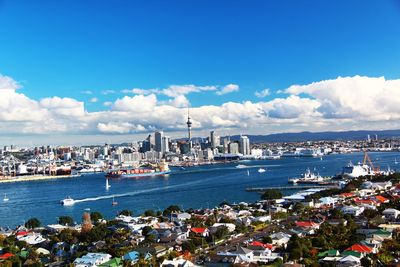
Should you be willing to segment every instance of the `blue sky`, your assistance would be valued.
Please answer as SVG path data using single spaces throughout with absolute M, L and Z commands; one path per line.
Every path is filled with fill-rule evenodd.
M 262 99 L 268 101 L 284 96 L 275 92 L 297 84 L 306 84 L 341 77 L 365 76 L 398 79 L 400 67 L 400 1 L 394 1 L 229 1 L 63 1 L 36 1 L 0 0 L 0 73 L 12 78 L 22 86 L 17 92 L 37 101 L 52 96 L 72 98 L 83 102 L 88 112 L 107 110 L 103 102 L 113 102 L 126 96 L 120 90 L 136 88 L 149 89 L 155 88 L 162 89 L 171 85 L 222 86 L 235 83 L 241 90 L 220 96 L 210 91 L 185 95 L 192 106 L 221 105 L 226 102 L 261 101 L 254 93 L 269 87 L 271 94 Z M 158 94 L 158 101 L 167 101 L 168 97 Z M 90 98 L 98 98 L 97 103 L 89 103 Z M 101 94 L 107 90 L 114 90 L 113 94 Z M 92 91 L 91 95 L 83 94 L 84 91 Z

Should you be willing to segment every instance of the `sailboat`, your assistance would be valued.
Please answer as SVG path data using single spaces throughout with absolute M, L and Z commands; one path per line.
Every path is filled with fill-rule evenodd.
M 395 162 L 394 162 L 397 166 L 398 163 L 397 158 L 395 158 Z
M 6 194 L 5 192 L 3 200 L 5 202 L 9 201 L 9 199 Z
M 247 176 L 250 176 L 249 170 L 247 170 Z
M 107 178 L 106 179 L 106 185 L 105 186 L 106 190 L 109 190 L 111 186 L 110 184 L 109 186 L 109 182 Z
M 118 201 L 117 203 L 114 198 L 113 196 L 112 206 L 114 206 L 118 205 Z

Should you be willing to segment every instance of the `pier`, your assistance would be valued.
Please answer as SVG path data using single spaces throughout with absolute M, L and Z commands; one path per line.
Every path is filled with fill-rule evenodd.
M 269 189 L 273 189 L 285 191 L 294 190 L 314 189 L 327 189 L 338 188 L 337 186 L 329 185 L 324 186 L 320 185 L 321 186 L 315 185 L 302 185 L 300 186 L 282 186 L 262 187 L 254 187 L 246 188 L 246 191 L 251 192 L 263 192 Z

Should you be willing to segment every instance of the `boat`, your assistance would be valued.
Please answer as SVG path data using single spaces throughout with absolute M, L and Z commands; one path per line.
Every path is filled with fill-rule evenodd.
M 5 192 L 3 200 L 4 202 L 8 202 L 9 200 L 9 199 L 6 194 Z
M 395 158 L 395 162 L 394 162 L 397 166 L 398 163 L 397 158 Z
M 105 186 L 106 190 L 109 190 L 111 186 L 110 184 L 109 186 L 109 182 L 107 178 L 106 179 L 106 185 Z
M 106 178 L 131 178 L 150 177 L 155 176 L 166 175 L 170 173 L 171 172 L 169 168 L 167 163 L 161 162 L 163 163 L 158 164 L 154 166 L 139 168 L 125 168 L 113 169 L 109 170 L 106 174 Z
M 113 196 L 112 206 L 114 206 L 118 205 L 118 204 L 117 200 L 116 202 Z
M 291 178 L 287 181 L 290 183 L 296 184 L 299 183 L 319 183 L 317 184 L 323 183 L 331 179 L 329 178 L 325 178 L 313 172 L 308 168 L 305 173 L 301 174 L 301 177 L 295 178 Z
M 61 199 L 61 204 L 65 206 L 71 206 L 75 204 L 75 200 L 68 196 L 68 197 L 62 200 Z
M 250 176 L 250 173 L 248 169 L 247 172 L 247 176 Z
M 372 175 L 373 172 L 370 166 L 364 164 L 358 163 L 357 165 L 353 165 L 350 161 L 349 164 L 347 166 L 343 167 L 342 174 L 342 176 L 352 178 L 357 178 L 362 176 L 371 175 Z
M 247 168 L 247 165 L 241 164 L 240 164 L 235 167 L 240 169 L 243 168 Z
M 266 172 L 266 169 L 262 168 L 259 168 L 258 171 L 259 173 L 263 173 Z

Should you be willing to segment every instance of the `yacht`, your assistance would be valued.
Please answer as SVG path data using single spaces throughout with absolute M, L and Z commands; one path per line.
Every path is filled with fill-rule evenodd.
M 9 200 L 9 199 L 6 194 L 5 192 L 3 200 L 4 202 L 8 202 Z
M 113 196 L 112 206 L 114 206 L 118 205 L 118 204 L 117 200 L 116 202 Z
M 259 173 L 263 173 L 266 172 L 266 169 L 262 168 L 259 168 L 258 171 Z
M 105 186 L 106 190 L 109 190 L 111 186 L 110 184 L 109 186 L 109 182 L 107 177 L 106 179 L 106 185 Z
M 68 197 L 62 200 L 61 199 L 61 204 L 65 206 L 70 206 L 74 205 L 75 202 L 73 198 L 72 200 L 72 198 L 68 196 Z

